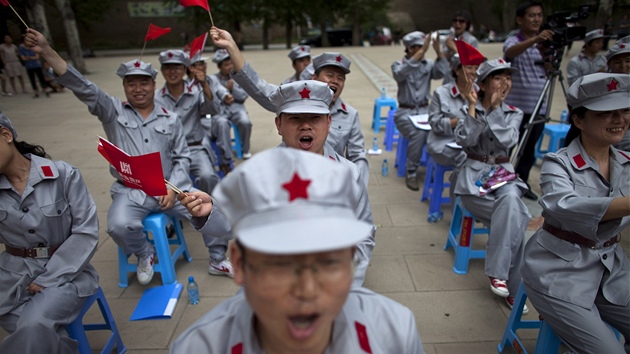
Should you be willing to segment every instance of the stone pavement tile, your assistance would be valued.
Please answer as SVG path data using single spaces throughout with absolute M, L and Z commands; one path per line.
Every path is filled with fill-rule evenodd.
M 466 354 L 495 353 L 497 352 L 497 347 L 500 341 L 478 342 L 456 343 L 438 343 L 434 344 L 436 350 L 435 354 L 453 354 L 451 353 Z M 531 353 L 533 352 L 535 345 L 535 340 L 522 340 L 526 350 Z M 518 353 L 512 346 L 504 348 L 503 354 L 514 354 Z
M 366 275 L 364 286 L 378 293 L 403 292 L 414 291 L 414 287 L 410 276 L 407 264 L 402 256 L 385 256 L 373 255 L 370 262 Z
M 391 216 L 393 223 L 398 226 L 406 226 L 415 225 L 423 227 L 427 227 L 433 225 L 427 222 L 428 208 L 428 204 L 419 202 L 420 195 L 418 192 L 418 198 L 414 203 L 406 204 L 388 204 L 387 208 Z
M 376 230 L 376 246 L 373 254 L 378 255 L 399 255 L 403 254 L 407 255 L 414 254 L 444 254 L 443 246 L 446 239 L 444 231 L 433 224 L 425 228 L 420 228 L 416 226 L 381 227 Z
M 394 226 L 391 219 L 389 212 L 386 205 L 378 205 L 372 204 L 371 206 L 373 221 L 376 226 L 380 229 L 382 227 L 387 227 Z M 377 236 L 379 231 L 377 229 Z
M 387 296 L 404 304 L 412 310 L 416 319 L 422 341 L 426 343 L 450 343 L 496 341 L 497 345 L 502 337 L 507 318 L 499 309 L 497 304 L 487 290 L 468 290 L 464 291 L 447 291 L 404 293 L 388 293 Z
M 198 304 L 194 305 L 188 304 L 187 295 L 183 292 L 178 306 L 185 305 L 184 315 L 180 319 L 174 332 L 171 343 L 188 328 L 213 308 L 230 297 L 223 297 L 201 296 Z
M 488 297 L 492 297 L 488 284 L 489 283 L 484 274 L 484 265 L 483 260 L 476 262 L 471 262 L 468 273 L 464 275 L 454 273 L 452 269 L 453 265 L 453 257 L 448 254 L 444 253 L 440 255 L 406 255 L 405 257 L 416 291 L 422 292 L 429 291 L 476 290 L 485 290 Z

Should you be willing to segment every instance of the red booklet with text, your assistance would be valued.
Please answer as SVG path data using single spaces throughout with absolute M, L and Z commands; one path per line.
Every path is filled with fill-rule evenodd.
M 104 138 L 99 137 L 98 151 L 117 171 L 121 177 L 123 183 L 128 187 L 143 190 L 147 195 L 154 196 L 161 196 L 167 194 L 161 162 L 160 152 L 156 152 L 137 156 L 131 156 Z

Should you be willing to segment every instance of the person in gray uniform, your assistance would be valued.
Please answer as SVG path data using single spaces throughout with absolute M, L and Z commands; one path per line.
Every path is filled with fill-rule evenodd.
M 211 114 L 210 119 L 201 119 L 201 125 L 211 134 L 211 139 L 215 139 L 217 143 L 219 166 L 219 170 L 225 175 L 232 171 L 233 165 L 233 155 L 231 145 L 231 124 L 225 115 L 220 114 L 220 108 L 218 113 Z M 207 58 L 201 56 L 201 53 L 197 53 L 190 61 L 189 73 L 202 72 L 206 82 L 210 85 L 210 89 L 213 95 L 214 104 L 219 106 L 224 105 L 229 106 L 234 102 L 234 98 L 224 86 L 219 83 L 218 78 L 214 75 L 207 75 Z
M 462 109 L 465 113 L 464 117 L 458 120 L 455 130 L 455 141 L 463 147 L 467 157 L 459 173 L 454 193 L 460 197 L 463 204 L 475 217 L 490 228 L 486 249 L 485 273 L 489 278 L 491 291 L 496 295 L 504 298 L 508 307 L 512 308 L 521 280 L 520 270 L 522 263 L 524 236 L 531 216 L 521 197 L 528 186 L 521 180 L 516 178 L 495 189 L 487 187 L 483 191 L 479 185 L 497 169 L 501 168 L 504 172 L 514 173 L 514 168 L 509 162 L 509 149 L 517 143 L 519 126 L 523 117 L 522 111 L 503 102 L 511 88 L 511 75 L 516 69 L 503 59 L 487 60 L 480 65 L 477 74 L 477 82 L 479 86 L 479 95 L 473 88 L 471 79 L 462 93 L 468 103 Z M 525 305 L 524 313 L 529 312 Z
M 630 74 L 630 35 L 619 40 L 606 52 L 605 56 L 607 60 L 608 68 L 608 72 L 613 73 L 626 74 Z M 621 150 L 630 151 L 630 132 L 629 130 L 620 142 L 614 144 L 615 147 Z
M 292 48 L 288 55 L 288 56 L 292 62 L 292 66 L 295 72 L 293 75 L 283 81 L 281 84 L 290 83 L 296 81 L 300 81 L 300 76 L 304 69 L 311 64 L 310 46 L 306 45 L 299 45 Z M 311 79 L 310 77 L 307 79 Z
M 130 155 L 134 156 L 156 152 L 160 153 L 164 177 L 182 190 L 194 190 L 188 173 L 190 163 L 189 152 L 181 122 L 177 115 L 154 102 L 156 71 L 152 66 L 139 60 L 134 60 L 121 64 L 116 73 L 121 77 L 127 103 L 111 96 L 83 77 L 76 69 L 69 65 L 52 49 L 43 35 L 34 30 L 28 28 L 24 43 L 48 62 L 58 77 L 56 81 L 73 92 L 77 98 L 88 106 L 90 113 L 96 116 L 102 124 L 108 140 Z M 183 206 L 176 204 L 176 196 L 174 190 L 168 189 L 166 195 L 155 198 L 149 196 L 142 191 L 125 186 L 115 169 L 110 165 L 110 171 L 116 180 L 110 188 L 112 203 L 108 211 L 107 222 L 107 232 L 126 254 L 135 254 L 138 258 L 137 277 L 140 284 L 145 285 L 150 282 L 154 274 L 153 266 L 155 255 L 154 246 L 144 237 L 142 221 L 149 213 L 159 211 L 186 220 L 190 219 L 190 215 Z M 225 255 L 225 249 L 218 253 L 216 249 L 210 249 L 210 267 L 224 275 L 232 276 L 231 266 Z M 229 227 L 223 218 L 217 217 L 218 222 L 213 223 L 213 235 L 229 232 Z M 204 240 L 207 247 L 214 242 L 208 234 L 204 234 Z
M 242 286 L 242 292 L 215 307 L 180 335 L 170 348 L 170 353 L 381 353 L 424 353 L 413 313 L 401 304 L 364 288 L 352 288 L 353 256 L 357 244 L 365 238 L 373 226 L 358 219 L 353 208 L 362 193 L 361 184 L 355 182 L 352 170 L 321 155 L 292 149 L 276 148 L 259 153 L 227 176 L 215 189 L 214 197 L 232 224 L 236 240 L 229 251 L 235 267 L 235 282 Z M 292 100 L 284 109 L 301 111 L 311 110 L 316 106 L 310 99 L 302 109 L 299 102 Z M 328 109 L 328 104 L 318 104 L 320 113 Z
M 428 113 L 430 94 L 430 80 L 439 79 L 449 74 L 449 65 L 440 48 L 439 40 L 435 40 L 432 45 L 438 60 L 424 59 L 425 54 L 429 47 L 431 38 L 420 31 L 416 31 L 406 34 L 403 38 L 406 56 L 391 65 L 392 74 L 398 85 L 398 108 L 395 113 L 394 120 L 397 128 L 404 137 L 409 140 L 406 159 L 406 185 L 410 190 L 419 191 L 419 183 L 416 173 L 420 163 L 422 152 L 428 137 L 428 131 L 417 128 L 408 117 Z
M 450 62 L 451 58 L 458 53 L 455 41 L 461 40 L 469 44 L 475 48 L 478 48 L 478 41 L 476 37 L 469 32 L 472 22 L 472 16 L 470 12 L 466 10 L 458 10 L 455 14 L 452 20 L 451 33 L 446 39 L 442 49 L 445 57 Z M 455 78 L 450 75 L 445 75 L 443 81 L 443 85 L 455 82 Z
M 86 298 L 96 293 L 98 286 L 98 274 L 89 262 L 96 251 L 98 240 L 98 221 L 96 207 L 78 169 L 63 161 L 51 161 L 42 147 L 17 140 L 17 134 L 9 119 L 0 112 L 0 241 L 5 249 L 0 255 L 0 325 L 8 334 L 0 343 L 0 353 L 22 353 L 29 354 L 52 353 L 78 353 L 78 343 L 69 337 L 64 327 L 74 321 L 81 311 Z
M 252 126 L 251 120 L 249 118 L 244 103 L 249 96 L 247 92 L 233 79 L 232 74 L 234 67 L 229 53 L 223 49 L 218 49 L 215 53 L 212 61 L 217 64 L 219 71 L 215 75 L 221 85 L 223 85 L 233 97 L 233 102 L 229 104 L 223 100 L 220 114 L 226 118 L 230 122 L 236 125 L 241 139 L 243 154 L 243 159 L 247 159 L 252 156 L 250 150 L 250 141 Z M 220 140 L 217 136 L 217 145 L 223 145 L 222 150 L 231 149 L 231 140 L 226 141 Z
M 567 65 L 567 80 L 570 85 L 574 83 L 579 77 L 598 72 L 606 72 L 607 68 L 607 63 L 606 59 L 600 52 L 603 46 L 605 36 L 602 28 L 588 32 L 585 37 L 583 49 L 580 53 L 572 58 Z
M 579 78 L 568 90 L 567 101 L 571 107 L 570 128 L 566 138 L 568 146 L 544 156 L 540 179 L 542 194 L 540 203 L 545 221 L 526 245 L 522 273 L 525 289 L 532 304 L 554 331 L 575 353 L 608 354 L 630 353 L 630 264 L 624 249 L 618 244 L 624 230 L 630 226 L 630 154 L 612 147 L 621 140 L 630 125 L 630 75 L 623 74 L 596 73 Z M 625 345 L 621 345 L 608 325 L 617 329 L 625 338 Z
M 468 80 L 476 81 L 478 65 L 461 65 L 459 55 L 454 54 L 450 60 L 452 75 L 456 81 L 439 87 L 434 92 L 429 109 L 429 123 L 431 127 L 427 140 L 427 151 L 436 162 L 441 165 L 454 167 L 449 178 L 450 183 L 449 194 L 453 204 L 455 200 L 454 191 L 457 180 L 458 171 L 466 159 L 466 154 L 461 147 L 456 144 L 454 130 L 458 121 L 466 114 L 460 109 L 467 103 L 461 92 L 467 89 Z
M 373 225 L 371 209 L 368 197 L 367 189 L 361 179 L 357 166 L 335 152 L 327 142 L 327 137 L 332 119 L 330 113 L 330 103 L 334 94 L 325 83 L 312 80 L 306 80 L 283 85 L 271 94 L 269 98 L 272 103 L 278 107 L 275 123 L 279 134 L 283 140 L 282 146 L 307 151 L 321 155 L 346 166 L 352 171 L 352 178 L 361 188 L 361 193 L 354 207 L 355 214 L 360 220 Z M 205 232 L 207 224 L 213 222 L 213 213 L 220 207 L 213 204 L 212 198 L 202 193 L 192 193 L 187 196 L 179 196 L 180 203 L 185 206 L 193 216 L 191 223 L 198 231 Z M 353 286 L 357 287 L 362 286 L 375 243 L 375 229 L 374 225 L 369 233 L 358 246 L 355 256 L 357 261 Z

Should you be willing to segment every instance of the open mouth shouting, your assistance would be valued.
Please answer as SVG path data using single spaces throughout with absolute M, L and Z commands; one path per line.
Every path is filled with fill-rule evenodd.
M 288 324 L 289 332 L 294 339 L 301 340 L 308 339 L 315 332 L 316 326 L 317 321 L 319 317 L 319 314 L 312 314 L 308 315 L 301 315 L 289 316 L 288 320 Z
M 308 135 L 304 135 L 299 138 L 299 145 L 302 150 L 306 150 L 306 151 L 310 150 L 313 146 L 313 142 L 314 138 L 312 136 Z

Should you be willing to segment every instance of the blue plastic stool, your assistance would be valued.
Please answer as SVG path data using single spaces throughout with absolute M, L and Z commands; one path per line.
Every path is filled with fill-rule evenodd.
M 161 273 L 162 283 L 166 285 L 175 283 L 177 280 L 174 266 L 177 259 L 182 255 L 189 262 L 193 261 L 188 250 L 181 225 L 179 221 L 176 217 L 170 217 L 164 213 L 156 212 L 148 215 L 143 222 L 143 231 L 147 236 L 148 240 L 155 245 L 158 262 L 154 264 L 154 271 Z M 126 255 L 119 245 L 118 250 L 119 276 L 119 287 L 124 288 L 128 287 L 128 272 L 136 272 L 137 268 L 137 264 L 129 263 L 128 259 L 130 255 Z M 171 221 L 175 230 L 176 238 L 172 239 L 168 239 L 166 228 Z M 175 250 L 171 253 L 170 244 L 178 245 Z M 154 238 L 149 238 L 149 232 Z
M 472 259 L 485 259 L 486 255 L 486 250 L 471 250 L 473 236 L 477 234 L 489 234 L 488 228 L 475 228 L 475 218 L 463 205 L 459 197 L 457 197 L 454 208 L 450 227 L 449 229 L 447 241 L 444 247 L 445 252 L 450 247 L 454 248 L 455 256 L 453 271 L 458 274 L 467 274 L 469 262 Z
M 237 127 L 233 122 L 231 125 L 233 130 L 234 136 L 232 139 L 232 150 L 234 151 L 237 158 L 242 159 L 243 155 L 242 146 L 242 141 Z
M 428 159 L 426 176 L 425 176 L 422 196 L 420 200 L 422 202 L 425 200 L 429 199 L 429 209 L 427 221 L 430 223 L 434 223 L 442 219 L 443 213 L 441 210 L 441 204 L 450 204 L 450 197 L 443 197 L 443 189 L 447 189 L 450 187 L 450 183 L 444 183 L 444 177 L 447 171 L 453 171 L 453 166 L 444 166 L 439 164 L 429 155 Z
M 215 170 L 219 177 L 222 179 L 225 177 L 224 173 L 220 170 L 219 166 L 222 161 L 221 162 L 220 152 L 216 144 L 216 140 L 211 140 L 211 147 L 217 157 L 217 161 Z M 234 167 L 234 163 L 233 160 L 231 161 L 230 162 L 230 166 L 233 171 Z
M 112 332 L 110 337 L 101 352 L 103 354 L 110 354 L 115 346 L 117 353 L 121 354 L 126 352 L 126 348 L 123 343 L 114 319 L 109 307 L 105 296 L 100 286 L 95 294 L 87 298 L 79 315 L 73 322 L 65 327 L 66 330 L 71 338 L 77 340 L 79 345 L 78 349 L 80 354 L 93 354 L 85 331 L 104 330 L 109 330 Z M 105 322 L 94 324 L 83 324 L 83 317 L 96 301 L 98 303 L 101 313 Z
M 564 145 L 564 141 L 570 127 L 570 124 L 546 124 L 544 128 L 543 132 L 538 140 L 535 151 L 535 159 L 542 159 L 546 153 L 555 152 Z M 546 150 L 541 150 L 541 147 L 544 136 L 549 136 L 549 141 Z
M 516 332 L 517 330 L 522 328 L 527 329 L 532 329 L 541 328 L 541 321 L 537 320 L 522 320 L 521 318 L 523 310 L 527 297 L 524 287 L 523 282 L 521 282 L 508 321 L 503 337 L 498 347 L 498 352 L 502 353 L 506 346 L 511 345 L 518 353 L 527 354 L 527 352 Z M 559 341 L 557 344 L 555 354 L 559 346 Z M 539 332 L 539 339 L 540 341 L 541 332 Z
M 384 91 L 380 97 L 375 99 L 373 114 L 373 121 L 372 125 L 373 127 L 374 133 L 379 134 L 381 124 L 386 123 L 387 121 L 387 116 L 381 116 L 381 109 L 385 107 L 389 107 L 389 113 L 393 110 L 395 111 L 397 107 L 397 103 L 396 99 L 392 98 L 386 97 Z
M 396 126 L 394 121 L 394 117 L 396 110 L 394 109 L 389 111 L 386 124 L 385 135 L 384 143 L 386 151 L 392 151 L 394 143 L 398 144 L 402 135 L 399 132 Z
M 408 139 L 401 135 L 398 143 L 396 153 L 395 168 L 397 168 L 397 177 L 406 177 L 406 166 L 407 152 L 409 141 Z M 420 166 L 427 166 L 429 158 L 429 155 L 426 149 L 426 144 L 424 145 L 420 161 Z

